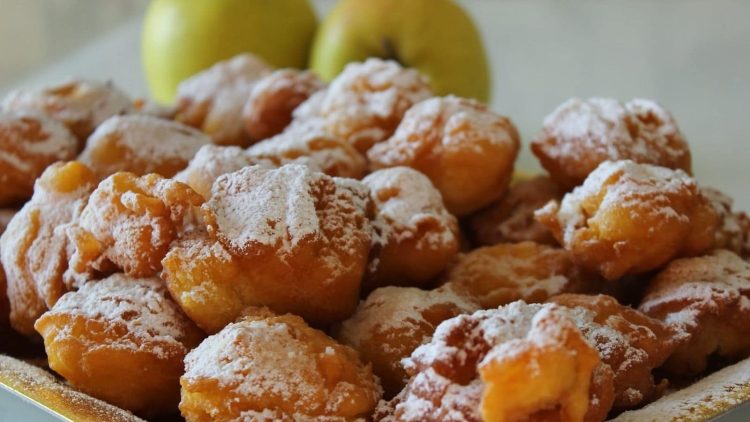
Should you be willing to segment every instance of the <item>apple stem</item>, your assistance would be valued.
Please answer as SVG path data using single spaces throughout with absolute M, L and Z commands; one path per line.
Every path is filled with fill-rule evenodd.
M 381 44 L 385 52 L 383 59 L 392 60 L 403 66 L 403 64 L 400 59 L 397 53 L 394 45 L 391 39 L 383 37 Z

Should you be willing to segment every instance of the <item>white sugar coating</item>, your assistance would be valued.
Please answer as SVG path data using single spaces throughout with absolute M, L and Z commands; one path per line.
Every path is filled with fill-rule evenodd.
M 233 394 L 251 398 L 254 403 L 266 396 L 277 403 L 281 402 L 300 410 L 311 403 L 316 403 L 322 400 L 326 403 L 325 409 L 317 409 L 328 414 L 335 412 L 340 400 L 351 399 L 349 390 L 360 387 L 345 381 L 338 381 L 335 386 L 329 386 L 317 358 L 326 355 L 342 355 L 344 351 L 330 346 L 316 352 L 317 345 L 311 336 L 317 333 L 307 333 L 299 327 L 281 319 L 264 319 L 260 320 L 245 320 L 229 324 L 218 333 L 207 338 L 185 357 L 186 371 L 182 378 L 183 385 L 209 381 L 217 382 L 219 387 L 228 390 Z M 333 346 L 333 340 L 328 339 Z
M 199 131 L 181 123 L 145 115 L 113 116 L 103 122 L 88 139 L 86 147 L 80 156 L 79 160 L 86 164 L 96 164 L 96 158 L 97 150 L 119 146 L 124 155 L 120 158 L 124 161 L 134 160 L 155 165 L 171 161 L 188 163 L 201 147 L 211 143 L 211 139 Z M 120 164 L 111 169 L 110 174 L 120 170 L 125 170 L 126 164 Z M 151 170 L 146 173 L 155 171 Z
M 7 95 L 0 106 L 0 108 L 7 110 L 19 110 L 32 109 L 45 113 L 69 126 L 84 123 L 92 130 L 102 122 L 111 116 L 133 112 L 132 100 L 109 81 L 105 82 L 83 79 L 73 79 L 54 86 L 33 90 L 20 90 L 14 91 Z
M 250 165 L 260 164 L 259 161 L 249 156 L 242 148 L 235 146 L 204 145 L 199 149 L 186 168 L 177 174 L 174 179 L 190 186 L 207 199 L 211 197 L 211 189 L 215 181 L 222 175 L 234 172 Z
M 233 139 L 244 134 L 244 127 L 241 116 L 244 105 L 252 90 L 254 83 L 272 71 L 270 67 L 258 57 L 250 54 L 239 54 L 233 58 L 220 62 L 180 83 L 177 89 L 177 98 L 178 104 L 185 102 L 191 107 L 208 111 L 200 126 L 216 140 Z
M 680 304 L 679 309 L 666 314 L 664 320 L 666 324 L 683 332 L 692 333 L 700 326 L 699 319 L 708 315 L 720 315 L 720 307 L 730 303 L 739 304 L 739 309 L 745 312 L 750 312 L 750 264 L 731 251 L 725 250 L 717 250 L 705 256 L 674 260 L 654 278 L 638 309 L 648 314 L 660 313 L 660 308 L 665 307 L 670 310 L 670 304 Z
M 728 410 L 745 402 L 750 398 L 750 359 L 746 359 L 738 363 L 727 367 L 705 377 L 685 388 L 670 393 L 656 401 L 640 409 L 628 411 L 611 420 L 611 422 L 630 422 L 705 421 L 720 415 Z
M 44 170 L 38 169 L 39 163 L 49 164 L 55 161 L 71 159 L 75 156 L 77 147 L 77 140 L 64 125 L 42 114 L 32 110 L 23 110 L 19 111 L 0 111 L 0 164 L 10 166 L 20 172 L 29 172 Z M 0 182 L 5 182 L 8 176 L 4 173 L 0 173 Z M 33 180 L 39 174 L 30 174 L 27 176 Z
M 408 110 L 393 136 L 381 145 L 376 145 L 368 154 L 370 159 L 386 166 L 409 163 L 421 156 L 438 156 L 445 152 L 470 151 L 480 155 L 486 153 L 483 144 L 498 145 L 513 147 L 517 144 L 516 130 L 508 119 L 487 109 L 485 105 L 473 100 L 450 96 L 429 98 L 415 105 Z
M 307 71 L 301 71 L 293 69 L 279 69 L 259 79 L 252 89 L 243 113 L 247 115 L 253 111 L 249 109 L 254 105 L 254 101 L 261 99 L 270 93 L 287 92 L 293 97 L 292 93 L 298 97 L 295 99 L 313 94 L 324 88 L 324 83 L 313 72 Z
M 340 242 L 339 247 L 345 248 L 355 235 L 347 231 L 355 229 L 340 221 L 341 217 L 334 214 L 346 212 L 356 213 L 361 203 L 356 197 L 367 196 L 364 186 L 354 190 L 355 181 L 341 183 L 345 179 L 332 178 L 302 165 L 291 164 L 275 169 L 270 169 L 259 166 L 246 167 L 236 172 L 220 176 L 213 186 L 211 199 L 207 203 L 207 207 L 215 214 L 219 235 L 227 247 L 234 252 L 241 254 L 253 245 L 277 247 L 282 251 L 289 251 L 302 241 L 334 241 L 326 238 L 325 228 L 344 230 L 335 241 Z M 336 227 L 336 223 L 341 223 L 341 227 Z
M 347 344 L 354 345 L 356 349 L 365 342 L 368 337 L 378 332 L 382 333 L 391 330 L 408 330 L 416 335 L 425 324 L 431 324 L 426 318 L 424 312 L 436 306 L 449 306 L 455 308 L 458 313 L 469 313 L 477 310 L 479 305 L 447 289 L 441 288 L 430 291 L 407 287 L 388 286 L 376 289 L 361 303 L 352 318 L 342 323 L 339 333 L 341 338 L 345 339 Z
M 86 282 L 77 291 L 67 293 L 56 303 L 50 312 L 80 316 L 85 318 L 105 321 L 116 324 L 122 324 L 128 328 L 128 332 L 146 339 L 158 339 L 175 340 L 185 337 L 185 324 L 187 320 L 178 307 L 171 299 L 160 278 L 134 278 L 121 274 L 115 274 L 102 280 Z
M 554 159 L 577 157 L 594 153 L 599 154 L 611 160 L 630 159 L 640 162 L 654 163 L 659 162 L 660 155 L 667 154 L 670 162 L 678 162 L 688 151 L 687 144 L 669 113 L 653 100 L 635 99 L 623 105 L 615 99 L 603 98 L 592 98 L 584 100 L 577 98 L 572 98 L 563 103 L 544 119 L 544 135 L 538 142 L 545 142 L 544 137 L 556 138 L 552 144 L 547 143 L 544 150 L 545 154 Z M 652 115 L 660 122 L 654 127 L 653 123 L 649 123 Z
M 395 167 L 376 171 L 361 180 L 370 190 L 370 195 L 376 208 L 376 217 L 373 224 L 376 234 L 374 241 L 384 244 L 391 242 L 401 242 L 419 237 L 416 244 L 417 249 L 424 250 L 440 249 L 458 241 L 458 228 L 456 219 L 445 207 L 440 193 L 425 175 L 408 167 Z M 424 230 L 425 225 L 430 228 Z
M 293 112 L 295 120 L 303 120 L 311 118 L 321 118 L 325 120 L 325 126 L 334 134 L 343 137 L 352 144 L 368 143 L 379 142 L 390 136 L 393 129 L 388 126 L 397 124 L 403 115 L 412 105 L 433 95 L 426 78 L 414 69 L 405 69 L 395 62 L 370 57 L 365 62 L 348 64 L 329 86 L 315 94 Z M 390 122 L 384 126 L 383 121 Z
M 146 422 L 127 411 L 78 391 L 61 381 L 46 370 L 8 356 L 0 355 L 0 378 L 5 387 L 45 406 L 61 412 L 65 410 L 70 413 L 94 420 L 113 422 Z
M 212 101 L 217 93 L 229 92 L 236 88 L 251 85 L 270 73 L 271 69 L 262 59 L 254 55 L 245 53 L 237 55 L 230 59 L 220 62 L 180 83 L 178 87 L 177 98 L 186 97 L 197 102 Z
M 602 189 L 607 189 L 597 209 L 601 210 L 623 208 L 635 208 L 663 219 L 671 219 L 687 222 L 689 217 L 674 209 L 670 197 L 682 196 L 698 190 L 696 183 L 686 172 L 647 164 L 639 164 L 631 160 L 603 161 L 586 179 L 583 184 L 564 196 L 557 215 L 563 231 L 563 239 L 565 243 L 572 242 L 576 230 L 586 225 L 588 217 L 581 206 L 584 202 L 599 195 Z
M 316 118 L 304 121 L 294 122 L 282 133 L 253 145 L 246 150 L 247 155 L 257 161 L 268 161 L 277 166 L 292 163 L 308 165 L 313 170 L 322 172 L 332 176 L 359 178 L 365 173 L 367 164 L 365 158 L 351 145 L 327 133 Z

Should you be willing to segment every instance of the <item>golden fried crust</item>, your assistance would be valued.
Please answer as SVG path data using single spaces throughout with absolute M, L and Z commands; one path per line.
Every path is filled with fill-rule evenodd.
M 530 241 L 542 244 L 554 245 L 558 244 L 554 237 L 547 227 L 535 220 L 534 212 L 550 201 L 562 199 L 564 193 L 552 179 L 546 176 L 538 176 L 531 179 L 513 183 L 506 194 L 500 199 L 468 219 L 468 232 L 473 242 L 480 246 L 488 246 L 500 243 L 513 243 L 525 241 Z
M 591 402 L 601 401 L 592 394 L 592 377 L 600 361 L 598 352 L 589 345 L 566 309 L 556 305 L 529 305 L 520 301 L 500 308 L 452 318 L 439 325 L 431 341 L 417 349 L 404 363 L 407 371 L 412 377 L 406 389 L 393 400 L 380 408 L 376 416 L 388 421 L 418 421 L 551 420 L 566 421 L 603 420 L 605 414 L 597 415 L 597 419 L 587 417 Z
M 44 339 L 50 367 L 83 392 L 139 414 L 148 415 L 173 411 L 179 399 L 179 378 L 183 371 L 183 360 L 188 351 L 200 342 L 203 335 L 170 298 L 159 279 L 133 279 L 120 273 L 103 280 L 88 282 L 77 291 L 65 294 L 34 326 Z
M 291 69 L 278 70 L 259 80 L 252 89 L 243 109 L 242 114 L 246 131 L 253 140 L 257 141 L 269 138 L 282 132 L 292 120 L 292 112 L 315 92 L 323 88 L 324 84 L 315 74 L 309 71 L 302 71 Z
M 204 207 L 208 215 L 208 239 L 191 246 L 178 244 L 181 249 L 174 248 L 166 257 L 163 276 L 175 297 L 199 325 L 210 332 L 215 332 L 239 314 L 227 315 L 224 310 L 201 306 L 201 301 L 242 304 L 236 308 L 254 305 L 267 306 L 277 312 L 293 312 L 316 324 L 328 324 L 340 321 L 351 315 L 355 310 L 370 247 L 369 202 L 366 189 L 356 180 L 333 178 L 299 165 L 286 165 L 276 170 L 253 166 L 220 177 L 214 185 L 213 196 Z M 217 280 L 205 279 L 205 268 L 210 268 L 217 259 L 237 265 L 238 278 L 226 280 L 223 273 L 207 273 Z M 192 303 L 201 309 L 192 309 L 183 297 L 208 297 Z M 216 286 L 209 289 L 206 283 Z M 213 246 L 216 240 L 221 246 Z
M 394 135 L 386 141 L 373 147 L 367 154 L 374 169 L 398 166 L 411 167 L 427 175 L 440 192 L 449 211 L 458 216 L 467 215 L 488 205 L 502 196 L 507 189 L 512 176 L 514 163 L 519 149 L 519 139 L 517 131 L 509 119 L 489 111 L 487 107 L 475 101 L 449 96 L 450 97 L 428 99 L 409 109 Z
M 77 222 L 67 230 L 74 249 L 70 262 L 70 267 L 74 274 L 89 277 L 118 270 L 135 277 L 146 277 L 158 274 L 161 269 L 161 263 L 172 241 L 196 223 L 198 207 L 203 203 L 203 198 L 186 185 L 154 174 L 139 177 L 129 172 L 119 172 L 102 181 L 91 195 Z
M 180 411 L 188 422 L 245 420 L 328 420 L 349 421 L 369 416 L 381 396 L 382 391 L 368 365 L 363 365 L 353 349 L 339 344 L 320 331 L 311 328 L 299 317 L 292 315 L 274 316 L 264 312 L 250 312 L 248 316 L 228 325 L 217 334 L 208 338 L 185 358 L 186 370 L 181 379 L 182 391 Z
M 240 54 L 230 59 L 220 62 L 180 83 L 176 100 L 176 120 L 199 129 L 211 137 L 215 144 L 247 146 L 252 141 L 245 131 L 242 116 L 242 110 L 255 83 L 271 71 L 270 67 L 259 58 L 250 54 Z
M 587 321 L 579 318 L 579 327 L 589 341 L 601 354 L 602 361 L 613 370 L 615 396 L 614 405 L 615 409 L 629 409 L 641 406 L 660 397 L 666 387 L 666 381 L 655 382 L 652 371 L 662 365 L 677 347 L 676 332 L 660 321 L 631 308 L 621 305 L 612 297 L 601 295 L 564 294 L 553 297 L 549 301 L 571 308 L 583 308 L 593 313 L 593 320 Z
M 434 279 L 446 266 L 459 250 L 459 230 L 456 218 L 446 210 L 439 192 L 434 187 L 428 178 L 419 172 L 407 167 L 394 167 L 373 172 L 362 181 L 370 190 L 370 196 L 375 207 L 375 218 L 373 222 L 375 233 L 365 285 L 366 289 L 389 285 L 423 286 Z
M 457 315 L 472 312 L 479 308 L 476 304 L 445 289 L 439 289 L 428 291 L 405 287 L 384 287 L 375 290 L 361 303 L 352 317 L 344 322 L 335 330 L 337 339 L 357 350 L 364 361 L 372 364 L 374 373 L 379 377 L 383 386 L 386 399 L 390 399 L 403 389 L 406 384 L 408 377 L 401 363 L 402 359 L 409 357 L 417 347 L 429 340 L 438 324 Z
M 432 96 L 428 80 L 416 70 L 404 68 L 394 61 L 370 58 L 363 62 L 348 64 L 340 74 L 324 89 L 319 91 L 298 107 L 293 113 L 294 121 L 320 120 L 326 132 L 349 143 L 363 154 L 375 144 L 384 141 L 393 134 L 407 110 L 415 104 Z
M 698 374 L 706 370 L 708 358 L 717 357 L 727 360 L 737 360 L 750 356 L 750 307 L 747 302 L 750 289 L 750 265 L 732 252 L 725 250 L 717 250 L 705 256 L 675 260 L 657 274 L 649 284 L 639 309 L 647 314 L 664 322 L 684 337 L 676 351 L 666 363 L 665 369 L 676 375 L 687 376 Z
M 89 138 L 86 147 L 78 159 L 86 164 L 102 179 L 119 171 L 127 171 L 139 175 L 157 173 L 165 177 L 171 177 L 184 168 L 202 146 L 211 143 L 211 139 L 197 130 L 179 123 L 145 115 L 114 116 L 101 124 Z
M 545 118 L 542 134 L 531 143 L 531 149 L 555 181 L 566 190 L 581 184 L 592 171 L 605 161 L 628 160 L 682 170 L 689 174 L 691 170 L 691 155 L 687 143 L 669 112 L 651 100 L 635 99 L 623 104 L 614 99 L 602 98 L 592 98 L 585 100 L 573 98 L 560 105 L 554 112 Z
M 75 136 L 79 141 L 78 150 L 83 148 L 88 137 L 100 123 L 112 116 L 129 113 L 133 111 L 131 99 L 110 82 L 101 82 L 89 80 L 71 80 L 51 87 L 27 91 L 20 90 L 12 92 L 4 99 L 0 108 L 11 111 L 34 110 L 47 115 L 64 124 Z
M 515 244 L 501 244 L 476 249 L 458 256 L 447 269 L 441 279 L 441 283 L 444 287 L 475 300 L 485 309 L 498 307 L 520 299 L 530 303 L 546 301 L 549 297 L 562 293 L 591 291 L 598 282 L 597 277 L 583 272 L 573 263 L 570 253 L 565 250 L 531 242 L 523 242 Z
M 8 206 L 28 200 L 32 195 L 35 180 L 42 174 L 46 167 L 56 161 L 73 159 L 77 152 L 78 142 L 63 124 L 32 111 L 0 111 L 0 187 L 0 207 Z
M 34 335 L 33 322 L 44 312 L 68 289 L 64 282 L 64 274 L 68 267 L 70 245 L 64 229 L 79 216 L 90 193 L 95 188 L 95 176 L 87 167 L 78 162 L 52 164 L 36 182 L 34 196 L 13 218 L 0 239 L 0 253 L 6 276 L 11 309 L 10 318 L 13 328 L 26 335 Z
M 586 180 L 584 184 L 565 196 L 561 203 L 552 202 L 536 212 L 537 219 L 551 230 L 560 243 L 573 254 L 574 260 L 584 268 L 599 273 L 609 280 L 616 280 L 626 275 L 643 273 L 660 267 L 676 256 L 701 254 L 712 247 L 720 222 L 719 216 L 710 201 L 703 194 L 693 179 L 683 172 L 627 161 L 603 162 Z
M 228 323 L 236 319 L 246 306 L 240 294 L 238 284 L 244 280 L 244 274 L 240 262 L 217 240 L 211 238 L 204 232 L 195 232 L 176 240 L 162 262 L 163 268 L 162 276 L 172 295 L 189 317 L 208 333 L 218 332 Z

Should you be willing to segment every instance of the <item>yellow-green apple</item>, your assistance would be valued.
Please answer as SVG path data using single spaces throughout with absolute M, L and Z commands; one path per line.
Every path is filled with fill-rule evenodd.
M 341 0 L 326 18 L 316 34 L 311 55 L 311 68 L 326 80 L 330 80 L 340 73 L 348 62 L 361 61 L 372 56 L 396 60 L 405 66 L 416 68 L 429 77 L 433 88 L 440 95 L 453 94 L 486 102 L 489 98 L 490 83 L 488 64 L 481 37 L 470 16 L 453 0 Z
M 142 57 L 147 78 L 153 97 L 160 102 L 171 102 L 179 82 L 219 61 L 227 59 L 243 52 L 251 52 L 275 67 L 291 67 L 302 68 L 306 66 L 311 42 L 317 25 L 316 16 L 308 0 L 154 0 L 149 6 L 144 23 L 142 38 Z

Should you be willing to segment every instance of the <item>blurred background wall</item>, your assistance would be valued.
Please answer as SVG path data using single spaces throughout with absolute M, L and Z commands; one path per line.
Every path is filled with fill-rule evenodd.
M 572 96 L 610 96 L 625 100 L 639 96 L 657 99 L 673 112 L 692 145 L 696 172 L 702 182 L 720 187 L 737 197 L 742 207 L 750 208 L 750 179 L 745 173 L 750 156 L 747 138 L 750 104 L 750 0 L 628 0 L 563 2 L 556 0 L 461 0 L 481 28 L 493 67 L 494 79 L 492 105 L 495 110 L 508 115 L 517 123 L 526 142 L 538 132 L 544 116 L 565 99 Z M 147 95 L 139 58 L 140 17 L 148 4 L 148 0 L 0 0 L 0 96 L 15 86 L 35 86 L 74 75 L 113 79 L 133 95 Z M 334 0 L 315 1 L 320 17 L 334 4 Z M 534 168 L 534 161 L 525 151 L 520 166 Z

